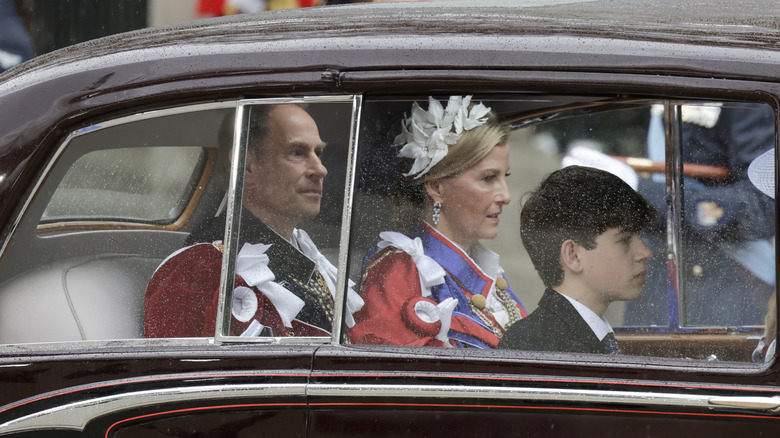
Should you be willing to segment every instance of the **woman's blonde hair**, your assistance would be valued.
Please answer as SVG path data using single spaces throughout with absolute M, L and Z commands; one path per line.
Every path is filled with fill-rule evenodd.
M 505 124 L 499 123 L 494 113 L 490 112 L 486 123 L 463 133 L 460 139 L 450 147 L 446 156 L 417 182 L 422 184 L 426 182 L 455 176 L 472 167 L 485 157 L 495 146 L 506 142 L 509 134 L 509 129 Z
M 447 155 L 424 175 L 416 180 L 413 176 L 403 177 L 400 183 L 399 194 L 418 209 L 424 206 L 427 196 L 423 187 L 426 182 L 448 178 L 456 176 L 472 167 L 488 155 L 495 146 L 506 143 L 510 132 L 507 125 L 499 121 L 497 116 L 492 111 L 487 114 L 487 122 L 470 130 L 464 132 L 455 144 L 449 147 Z M 411 167 L 412 160 L 406 158 L 402 166 Z

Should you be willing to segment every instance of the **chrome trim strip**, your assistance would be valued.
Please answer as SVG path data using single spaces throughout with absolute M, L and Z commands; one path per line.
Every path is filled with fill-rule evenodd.
M 235 107 L 237 101 L 234 99 L 224 101 L 220 101 L 182 106 L 173 107 L 147 111 L 111 120 L 79 129 L 73 132 L 68 136 L 67 141 L 84 134 L 91 132 L 129 123 L 155 118 L 200 111 Z
M 337 403 L 344 403 L 343 397 L 359 397 L 362 403 L 370 404 L 372 398 L 387 402 L 389 398 L 401 398 L 412 404 L 417 403 L 426 404 L 415 400 L 422 399 L 452 400 L 454 406 L 465 400 L 485 400 L 515 402 L 553 402 L 557 404 L 570 402 L 581 403 L 587 407 L 596 404 L 627 406 L 651 406 L 676 410 L 683 409 L 713 409 L 720 405 L 730 409 L 739 408 L 733 402 L 743 402 L 742 408 L 750 410 L 771 410 L 780 404 L 780 397 L 727 397 L 708 395 L 693 395 L 630 391 L 570 389 L 525 387 L 445 386 L 437 385 L 271 384 L 240 384 L 190 387 L 131 392 L 66 404 L 12 420 L 0 425 L 0 434 L 50 428 L 82 430 L 88 422 L 100 416 L 140 407 L 180 401 L 260 397 L 295 396 L 341 398 Z M 324 400 L 313 405 L 328 405 L 330 401 Z
M 237 251 L 237 244 L 241 209 L 235 209 L 236 200 L 240 198 L 243 192 L 244 172 L 246 149 L 242 146 L 246 141 L 246 133 L 242 128 L 245 112 L 245 104 L 242 100 L 237 105 L 234 120 L 233 142 L 226 210 L 227 221 L 223 241 L 224 246 L 220 279 L 218 304 L 215 327 L 215 342 L 220 343 L 224 340 L 223 333 L 229 333 L 230 317 L 225 318 L 225 313 L 228 308 L 227 303 L 232 302 L 232 293 L 234 286 L 234 278 L 230 273 L 234 270 Z
M 685 257 L 678 225 L 682 224 L 684 219 L 684 207 L 683 198 L 684 194 L 683 179 L 682 137 L 681 102 L 673 102 L 665 100 L 664 117 L 666 144 L 667 164 L 667 235 L 669 251 L 669 258 L 675 266 L 674 283 L 673 287 L 677 298 L 676 315 L 672 315 L 670 310 L 670 324 L 673 324 L 672 332 L 686 325 L 686 312 L 683 287 L 683 271 L 680 267 L 684 266 Z
M 152 347 L 201 346 L 206 348 L 215 344 L 214 338 L 199 337 L 197 338 L 151 338 L 119 339 L 63 341 L 54 341 L 37 343 L 17 344 L 6 344 L 0 345 L 0 356 L 6 356 L 22 354 L 38 355 L 55 354 L 77 350 L 89 350 L 93 354 L 101 354 L 95 352 L 104 352 L 108 355 L 117 355 L 117 350 L 125 348 L 146 348 Z M 139 351 L 133 351 L 132 354 L 139 354 Z M 1 360 L 7 357 L 0 357 Z
M 681 407 L 709 407 L 708 401 L 712 396 L 698 396 L 625 391 L 546 388 L 520 388 L 468 386 L 445 387 L 430 385 L 410 385 L 406 386 L 390 385 L 351 385 L 311 384 L 307 390 L 307 395 L 317 397 L 379 397 L 384 398 L 393 397 L 447 399 L 459 400 L 468 399 L 482 399 L 486 398 L 513 401 L 542 401 L 622 404 L 644 404 Z
M 119 394 L 66 404 L 15 419 L 0 425 L 0 434 L 19 432 L 52 428 L 82 431 L 88 422 L 101 416 L 129 409 L 175 402 L 198 400 L 290 396 L 305 396 L 306 384 L 243 384 L 237 385 L 203 386 L 160 389 Z
M 336 297 L 336 302 L 340 304 L 334 313 L 331 343 L 335 345 L 340 344 L 343 329 L 344 313 L 346 309 L 346 302 L 345 291 L 349 280 L 347 273 L 349 262 L 349 250 L 352 210 L 354 195 L 357 166 L 358 131 L 361 123 L 362 105 L 362 95 L 354 95 L 353 100 L 352 122 L 350 136 L 350 146 L 348 151 L 346 184 L 343 205 L 341 234 L 338 267 L 338 273 Z
M 430 385 L 369 385 L 351 384 L 347 385 L 321 384 L 310 384 L 307 389 L 307 395 L 311 397 L 343 397 L 378 398 L 385 399 L 394 397 L 409 398 L 451 399 L 459 402 L 465 399 L 472 400 L 485 400 L 527 401 L 576 402 L 588 405 L 599 404 L 628 405 L 646 405 L 678 409 L 702 408 L 711 409 L 715 406 L 721 405 L 735 408 L 734 404 L 727 404 L 730 398 L 710 395 L 695 395 L 613 390 L 595 390 L 525 387 L 508 387 L 456 386 L 449 387 Z M 779 397 L 740 397 L 751 402 L 745 409 L 771 409 L 778 406 Z
M 769 410 L 775 413 L 780 413 L 780 396 L 768 397 L 746 397 L 736 396 L 732 397 L 727 396 L 723 397 L 712 397 L 709 401 L 710 404 L 714 406 L 721 406 L 729 408 L 763 410 Z
M 307 103 L 352 103 L 355 95 L 350 94 L 348 95 L 330 95 L 314 96 L 292 97 L 266 98 L 248 99 L 244 99 L 240 101 L 243 104 L 251 105 L 252 104 L 277 104 L 296 103 L 300 104 Z

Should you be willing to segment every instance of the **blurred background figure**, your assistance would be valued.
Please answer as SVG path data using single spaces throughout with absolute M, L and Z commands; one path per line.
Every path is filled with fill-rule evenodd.
M 0 0 L 0 72 L 4 71 L 18 64 L 35 56 L 30 38 L 24 25 L 16 9 L 15 3 L 11 0 Z
M 391 1 L 427 1 L 425 0 L 198 0 L 196 7 L 197 16 L 201 18 L 240 14 L 249 13 L 250 14 L 268 10 L 290 9 L 317 6 L 327 6 L 358 3 L 375 3 Z
M 266 9 L 271 10 L 288 9 L 305 7 L 318 6 L 323 5 L 327 3 L 326 1 L 318 0 L 267 0 L 268 4 Z
M 674 268 L 670 268 L 663 257 L 657 257 L 649 266 L 645 292 L 639 300 L 627 304 L 623 322 L 627 326 L 677 325 L 673 318 L 679 316 L 681 326 L 708 327 L 758 325 L 762 323 L 767 300 L 775 290 L 774 235 L 774 202 L 754 187 L 746 175 L 750 162 L 775 143 L 774 113 L 769 105 L 754 103 L 710 103 L 684 105 L 680 108 L 682 124 L 680 128 L 681 158 L 686 166 L 704 166 L 709 170 L 699 175 L 685 174 L 680 185 L 680 217 L 673 219 L 679 222 L 679 241 L 683 255 Z M 632 168 L 599 151 L 574 147 L 564 159 L 562 165 L 577 164 L 600 168 L 621 177 L 651 202 L 663 217 L 662 224 L 666 223 L 668 193 L 664 175 L 640 178 Z M 663 106 L 653 105 L 647 131 L 647 148 L 645 157 L 660 164 L 666 162 L 663 119 Z M 643 237 L 656 254 L 665 254 L 668 249 L 667 231 L 662 228 L 653 233 L 645 233 Z M 675 269 L 679 277 L 680 290 L 675 289 L 670 270 Z M 678 300 L 679 291 L 684 292 L 684 300 Z M 680 314 L 674 308 L 681 304 Z M 633 155 L 621 152 L 616 155 Z
M 197 16 L 202 18 L 245 13 L 254 13 L 267 10 L 266 0 L 198 0 L 196 7 Z
M 202 18 L 228 15 L 243 14 L 247 13 L 251 14 L 269 10 L 290 9 L 317 6 L 324 6 L 357 3 L 369 2 L 369 0 L 198 0 L 196 7 L 197 15 Z
M 188 10 L 186 16 L 152 21 L 151 18 L 163 14 L 154 14 L 161 9 L 174 12 L 181 12 L 181 5 L 189 5 L 189 3 L 170 2 L 167 6 L 158 2 L 163 0 L 75 0 L 61 1 L 39 0 L 0 0 L 2 7 L 0 33 L 4 36 L 10 30 L 5 20 L 6 3 L 10 3 L 23 24 L 19 24 L 28 35 L 28 40 L 36 57 L 55 50 L 98 38 L 123 32 L 145 28 L 150 26 L 192 20 L 193 10 Z
M 764 333 L 759 342 L 752 355 L 753 361 L 757 363 L 768 363 L 774 358 L 776 350 L 777 318 L 777 300 L 776 293 L 770 297 L 767 306 L 767 311 L 764 321 Z M 775 200 L 775 153 L 774 149 L 769 149 L 752 161 L 748 168 L 748 175 L 751 182 L 763 193 Z
M 238 14 L 251 14 L 270 10 L 376 2 L 377 0 L 153 0 L 72 0 L 62 1 L 40 0 L 0 0 L 0 71 L 36 56 L 86 41 L 123 32 L 184 22 L 198 19 Z M 394 0 L 399 1 L 426 1 L 422 0 Z

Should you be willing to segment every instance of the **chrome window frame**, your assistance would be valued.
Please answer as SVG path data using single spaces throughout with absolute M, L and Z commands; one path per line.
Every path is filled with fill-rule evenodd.
M 227 222 L 223 241 L 225 245 L 220 283 L 220 296 L 218 304 L 214 342 L 218 344 L 227 343 L 281 344 L 295 343 L 320 344 L 330 343 L 339 344 L 341 336 L 347 275 L 349 228 L 351 221 L 351 205 L 355 182 L 354 170 L 357 153 L 357 130 L 359 126 L 362 95 L 345 95 L 343 96 L 307 96 L 296 98 L 272 98 L 244 99 L 237 102 L 230 177 L 227 200 Z M 247 139 L 247 133 L 243 130 L 246 106 L 255 105 L 288 104 L 303 104 L 306 103 L 352 103 L 352 110 L 348 148 L 347 177 L 343 201 L 340 245 L 335 302 L 340 304 L 334 307 L 331 337 L 241 337 L 228 335 L 230 320 L 225 313 L 230 311 L 227 303 L 231 302 L 234 279 L 235 260 L 238 253 L 238 234 L 232 231 L 239 228 L 240 216 L 236 214 L 236 204 L 241 198 L 243 190 Z

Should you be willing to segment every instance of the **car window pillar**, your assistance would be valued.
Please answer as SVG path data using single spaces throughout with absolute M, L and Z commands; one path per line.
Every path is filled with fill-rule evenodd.
M 218 343 L 223 341 L 224 335 L 230 332 L 230 319 L 226 317 L 226 311 L 233 297 L 235 263 L 238 250 L 238 243 L 240 216 L 241 208 L 237 203 L 241 198 L 243 193 L 245 160 L 247 151 L 248 129 L 241 129 L 245 124 L 245 104 L 240 102 L 237 105 L 233 133 L 233 140 L 231 154 L 231 161 L 226 210 L 226 227 L 223 241 L 224 245 L 220 283 L 220 295 L 218 303 L 215 339 Z
M 664 117 L 666 153 L 666 175 L 667 209 L 666 213 L 667 245 L 668 250 L 666 255 L 669 262 L 669 269 L 675 270 L 669 276 L 671 283 L 668 288 L 669 294 L 669 326 L 672 331 L 678 331 L 681 325 L 680 314 L 685 315 L 685 299 L 684 294 L 680 294 L 681 271 L 678 267 L 682 266 L 684 254 L 682 250 L 679 224 L 681 224 L 684 216 L 683 189 L 683 173 L 681 115 L 681 106 L 667 100 L 664 104 Z
M 346 292 L 349 283 L 348 273 L 349 257 L 350 231 L 352 223 L 352 209 L 354 197 L 357 163 L 358 131 L 360 127 L 363 101 L 362 95 L 354 95 L 352 99 L 352 113 L 350 127 L 346 184 L 344 196 L 340 240 L 339 244 L 342 249 L 339 253 L 338 266 L 337 289 L 335 295 L 335 302 L 340 304 L 334 307 L 331 344 L 337 345 L 342 342 L 344 318 L 345 312 L 348 312 Z

